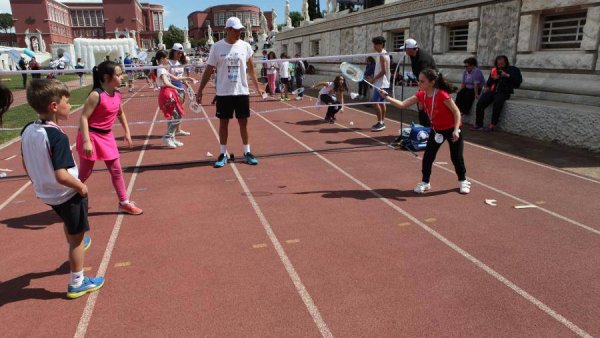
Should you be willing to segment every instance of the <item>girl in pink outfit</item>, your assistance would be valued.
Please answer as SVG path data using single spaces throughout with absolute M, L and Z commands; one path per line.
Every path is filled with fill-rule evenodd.
M 127 120 L 121 104 L 121 93 L 116 89 L 120 86 L 123 71 L 120 65 L 111 61 L 106 61 L 93 68 L 93 90 L 86 100 L 80 121 L 80 128 L 77 138 L 76 148 L 80 158 L 79 178 L 83 183 L 91 176 L 95 160 L 103 160 L 108 168 L 115 190 L 119 199 L 119 211 L 137 215 L 144 212 L 128 199 L 120 162 L 118 148 L 112 130 L 116 118 L 118 118 L 125 131 L 125 140 L 129 147 L 133 146 Z

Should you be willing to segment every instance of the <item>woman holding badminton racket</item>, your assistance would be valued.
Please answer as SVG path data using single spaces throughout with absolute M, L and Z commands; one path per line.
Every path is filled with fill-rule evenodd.
M 324 120 L 332 124 L 336 121 L 335 114 L 339 112 L 343 112 L 344 106 L 344 93 L 348 91 L 348 88 L 342 75 L 340 75 L 335 78 L 333 82 L 321 82 L 316 84 L 311 88 L 321 88 L 319 92 L 319 100 L 329 106 Z
M 417 193 L 423 193 L 431 189 L 430 178 L 433 164 L 437 153 L 444 141 L 448 140 L 452 160 L 459 182 L 459 192 L 467 195 L 470 191 L 470 183 L 466 178 L 466 170 L 463 157 L 463 139 L 460 129 L 462 124 L 460 111 L 449 94 L 457 90 L 437 71 L 430 68 L 419 73 L 419 91 L 414 95 L 403 101 L 392 98 L 384 91 L 380 89 L 379 93 L 393 105 L 401 109 L 407 108 L 413 105 L 420 104 L 424 107 L 425 111 L 432 122 L 432 131 L 429 136 L 422 164 L 422 181 L 413 189 Z

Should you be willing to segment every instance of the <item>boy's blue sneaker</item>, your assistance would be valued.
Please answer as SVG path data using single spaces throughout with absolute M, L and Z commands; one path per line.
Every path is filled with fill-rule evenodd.
M 249 152 L 244 154 L 244 161 L 249 164 L 252 165 L 256 165 L 258 164 L 258 160 L 256 159 L 252 153 Z
M 74 287 L 70 285 L 68 286 L 67 297 L 71 299 L 78 298 L 86 294 L 97 290 L 101 288 L 105 281 L 105 277 L 85 277 L 82 284 L 78 287 Z
M 84 238 L 84 250 L 88 250 L 91 245 L 91 237 L 89 235 L 85 235 Z
M 226 155 L 222 153 L 223 154 L 220 154 L 217 160 L 214 165 L 215 168 L 220 168 L 226 165 L 228 161 L 228 159 Z

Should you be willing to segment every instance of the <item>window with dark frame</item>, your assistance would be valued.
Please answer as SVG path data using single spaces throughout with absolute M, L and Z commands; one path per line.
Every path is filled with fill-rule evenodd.
M 587 11 L 581 11 L 581 12 L 565 14 L 544 16 L 542 26 L 541 42 L 540 45 L 541 49 L 577 49 L 581 47 L 581 42 L 583 38 L 583 31 L 586 21 Z
M 448 27 L 448 51 L 467 51 L 468 39 L 468 35 L 469 25 L 461 25 L 459 26 L 454 26 Z

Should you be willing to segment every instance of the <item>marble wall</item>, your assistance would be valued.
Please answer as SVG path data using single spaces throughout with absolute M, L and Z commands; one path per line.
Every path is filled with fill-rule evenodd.
M 421 16 L 410 18 L 410 30 L 411 34 L 410 38 L 415 39 L 418 43 L 419 47 L 431 53 L 433 49 L 433 40 L 434 32 L 432 28 L 434 21 L 434 14 Z
M 479 36 L 478 58 L 480 65 L 487 66 L 493 65 L 495 57 L 502 54 L 507 55 L 511 63 L 515 62 L 517 38 L 517 28 L 519 21 L 519 11 L 520 1 L 516 1 L 501 2 L 496 4 L 484 6 L 481 9 Z
M 537 11 L 553 9 L 564 7 L 569 7 L 585 5 L 597 4 L 599 0 L 522 0 L 522 4 L 521 11 L 524 12 Z

